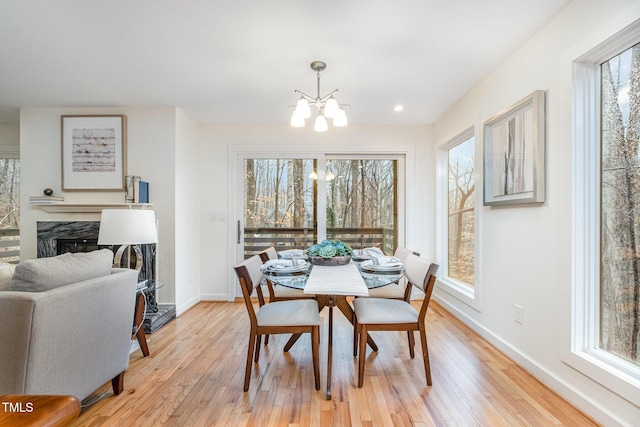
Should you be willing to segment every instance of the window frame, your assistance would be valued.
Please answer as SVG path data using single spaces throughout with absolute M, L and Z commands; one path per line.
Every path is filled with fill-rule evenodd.
M 478 154 L 481 150 L 479 136 L 476 131 L 477 126 L 472 125 L 440 145 L 437 150 L 437 210 L 437 254 L 438 262 L 441 267 L 438 282 L 440 288 L 467 305 L 478 311 L 481 309 L 481 293 L 480 255 L 479 246 L 481 230 L 480 223 L 482 197 L 478 198 L 478 182 L 482 182 L 480 163 Z M 474 283 L 472 287 L 448 276 L 449 267 L 448 252 L 449 229 L 448 222 L 448 186 L 449 164 L 449 150 L 458 145 L 465 142 L 474 137 L 475 198 L 474 209 L 475 223 L 474 236 L 475 240 L 474 247 L 475 254 L 474 267 Z
M 572 231 L 571 336 L 570 348 L 562 357 L 564 362 L 636 405 L 640 407 L 640 368 L 599 348 L 599 296 L 600 252 L 600 157 L 601 153 L 600 130 L 600 100 L 601 64 L 640 42 L 640 22 L 637 22 L 575 60 L 573 64 L 572 137 L 572 192 L 573 196 Z
M 0 145 L 0 158 L 5 159 L 12 159 L 21 160 L 20 155 L 20 151 L 11 146 Z M 17 255 L 20 260 L 20 245 L 18 244 L 17 248 L 18 255 Z M 20 235 L 18 235 L 18 243 L 20 238 Z M 22 200 L 19 201 L 22 202 Z M 17 229 L 20 230 L 20 228 Z

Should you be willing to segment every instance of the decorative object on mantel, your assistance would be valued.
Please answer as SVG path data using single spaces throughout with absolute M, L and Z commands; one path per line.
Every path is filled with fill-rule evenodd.
M 308 255 L 310 263 L 314 265 L 331 266 L 344 265 L 350 262 L 353 251 L 351 247 L 342 241 L 337 241 L 323 240 L 321 243 L 312 245 L 304 252 Z
M 134 203 L 135 196 L 134 187 L 134 182 L 136 178 L 140 179 L 140 177 L 137 177 L 133 175 L 129 175 L 125 176 L 125 203 Z
M 126 115 L 69 115 L 61 116 L 62 136 L 62 189 L 66 191 L 121 191 L 125 190 L 124 178 L 126 174 Z
M 149 183 L 145 181 L 137 180 L 135 188 L 135 194 L 134 203 L 149 203 Z
M 344 108 L 350 106 L 346 104 L 339 104 L 333 95 L 339 90 L 337 88 L 323 97 L 320 96 L 320 72 L 326 68 L 326 64 L 321 61 L 314 61 L 309 65 L 317 74 L 317 96 L 314 98 L 300 91 L 296 90 L 294 92 L 301 95 L 300 99 L 298 100 L 291 118 L 291 126 L 296 127 L 305 127 L 305 119 L 311 117 L 310 107 L 310 103 L 316 106 L 318 112 L 314 124 L 314 130 L 318 132 L 323 132 L 328 129 L 327 118 L 333 119 L 333 126 L 338 127 L 343 127 L 347 125 L 347 118 Z
M 141 176 L 127 175 L 125 178 L 125 203 L 149 203 L 149 183 L 141 180 Z
M 59 204 L 64 202 L 64 197 L 53 197 L 53 190 L 49 188 L 45 188 L 43 191 L 44 196 L 30 196 L 30 204 L 34 205 L 43 204 Z

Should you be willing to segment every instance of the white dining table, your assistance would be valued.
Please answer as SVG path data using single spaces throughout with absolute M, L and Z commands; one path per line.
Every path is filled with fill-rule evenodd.
M 322 295 L 327 295 L 327 301 L 326 305 L 329 307 L 328 328 L 328 345 L 326 399 L 330 401 L 332 394 L 332 389 L 331 374 L 332 370 L 333 316 L 333 308 L 337 306 L 351 322 L 354 318 L 349 318 L 349 314 L 353 317 L 353 312 L 346 299 L 347 296 L 363 296 L 365 297 L 369 295 L 368 288 L 359 270 L 353 261 L 348 264 L 339 266 L 328 266 L 314 265 L 303 289 L 305 294 Z

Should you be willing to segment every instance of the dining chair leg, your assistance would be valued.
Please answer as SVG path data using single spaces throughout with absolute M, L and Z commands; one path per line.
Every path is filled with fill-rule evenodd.
M 353 339 L 353 356 L 356 357 L 358 353 L 358 325 L 356 316 L 354 311 L 352 318 L 352 323 L 354 332 Z
M 366 325 L 358 324 L 358 329 L 360 345 L 359 351 L 358 368 L 358 388 L 362 388 L 363 386 L 364 371 L 366 354 L 367 336 Z
M 268 345 L 269 339 L 269 335 L 268 334 L 266 335 L 265 336 L 264 344 L 265 346 Z
M 256 335 L 255 355 L 254 361 L 257 363 L 259 360 L 260 350 L 261 344 L 261 340 L 262 336 L 258 334 L 259 335 Z
M 244 390 L 246 393 L 249 389 L 249 385 L 251 373 L 255 345 L 256 341 L 256 337 L 254 332 L 252 330 L 250 336 L 247 353 L 247 358 L 245 370 Z
M 423 326 L 419 329 L 420 334 L 420 338 L 422 347 L 423 358 L 427 385 L 431 387 L 432 383 L 430 368 L 430 365 L 427 340 L 425 327 Z
M 319 360 L 319 337 L 320 335 L 319 330 L 319 326 L 314 326 L 311 331 L 312 349 L 313 366 L 314 374 L 315 386 L 316 390 L 320 390 L 320 383 Z
M 408 331 L 407 331 L 409 347 L 410 355 L 411 359 L 415 357 L 414 349 L 415 345 L 415 342 L 414 331 L 410 330 Z

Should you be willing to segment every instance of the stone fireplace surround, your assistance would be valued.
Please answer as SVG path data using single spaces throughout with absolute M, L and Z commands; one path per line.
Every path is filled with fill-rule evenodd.
M 56 256 L 66 252 L 86 252 L 104 248 L 110 249 L 115 253 L 119 246 L 97 245 L 100 221 L 37 221 L 37 258 Z M 175 304 L 157 304 L 157 312 L 146 312 L 144 324 L 145 333 L 152 333 L 176 316 Z M 142 253 L 142 266 L 138 280 L 156 280 L 155 259 L 155 244 L 145 244 L 140 246 Z M 120 266 L 126 268 L 126 253 Z M 135 263 L 135 256 L 131 256 L 134 263 Z
M 103 248 L 111 249 L 114 253 L 119 247 L 110 245 L 97 245 L 98 236 L 100 221 L 37 221 L 37 258 L 56 256 L 66 252 L 85 252 Z M 138 280 L 155 279 L 155 244 L 148 244 L 146 245 L 140 245 L 142 251 L 143 261 L 142 268 Z M 123 258 L 123 264 L 125 264 L 126 258 L 126 254 Z

